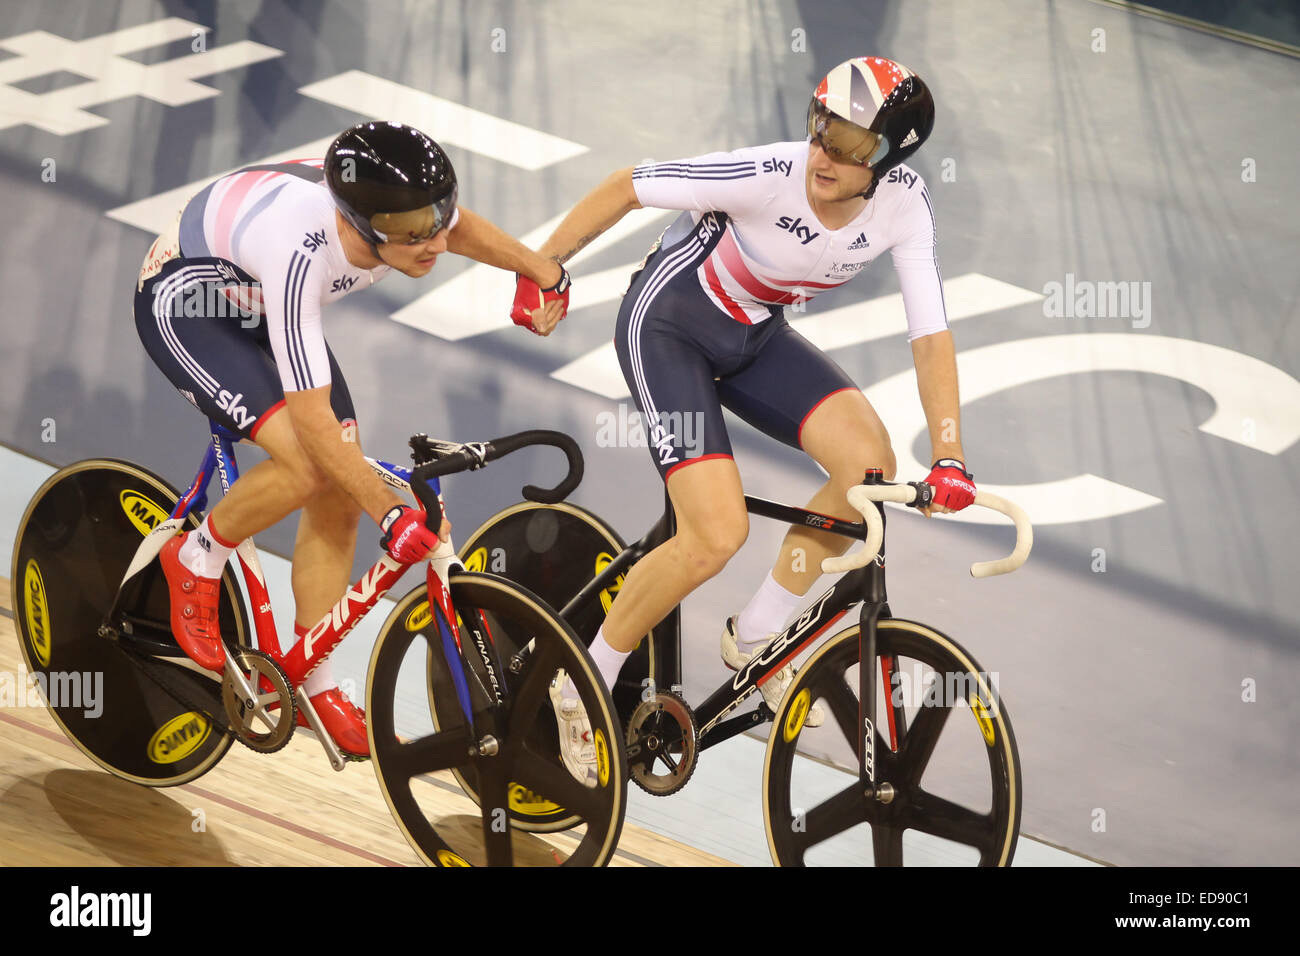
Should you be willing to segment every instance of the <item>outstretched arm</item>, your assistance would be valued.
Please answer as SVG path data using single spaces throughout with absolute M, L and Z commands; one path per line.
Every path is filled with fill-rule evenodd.
M 498 268 L 527 276 L 544 288 L 554 285 L 560 278 L 560 267 L 546 256 L 531 250 L 487 219 L 461 206 L 459 220 L 447 234 L 448 251 Z
M 617 222 L 630 211 L 641 207 L 633 187 L 631 166 L 611 174 L 574 207 L 538 251 L 543 256 L 563 263 Z

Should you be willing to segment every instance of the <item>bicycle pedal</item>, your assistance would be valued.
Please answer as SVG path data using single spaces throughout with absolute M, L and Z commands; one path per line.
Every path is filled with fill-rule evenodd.
M 370 758 L 349 754 L 340 750 L 330 734 L 326 731 L 320 718 L 308 697 L 304 694 L 298 702 L 302 713 L 307 717 L 308 727 L 322 746 L 332 769 L 339 773 L 343 770 L 348 760 L 359 762 Z

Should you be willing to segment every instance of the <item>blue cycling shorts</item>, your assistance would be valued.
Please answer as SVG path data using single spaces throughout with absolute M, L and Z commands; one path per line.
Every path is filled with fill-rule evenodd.
M 228 282 L 250 287 L 257 282 L 229 261 L 213 258 L 176 258 L 169 261 L 136 292 L 134 307 L 136 328 L 146 352 L 179 392 L 209 418 L 252 441 L 260 427 L 285 401 L 266 326 L 259 315 L 239 309 L 220 289 Z M 345 426 L 356 422 L 351 395 L 334 355 L 327 347 L 331 376 L 330 402 L 337 419 Z

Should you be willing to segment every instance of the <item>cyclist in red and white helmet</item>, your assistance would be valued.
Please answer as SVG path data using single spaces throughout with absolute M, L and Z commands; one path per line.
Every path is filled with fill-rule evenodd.
M 830 476 L 807 506 L 818 513 L 855 520 L 844 495 L 872 467 L 892 479 L 897 469 L 886 428 L 859 388 L 835 362 L 790 327 L 782 310 L 844 283 L 889 249 L 902 293 L 922 404 L 929 424 L 937 512 L 961 510 L 973 500 L 975 488 L 963 462 L 955 355 L 938 271 L 934 214 L 923 179 L 904 163 L 930 137 L 935 113 L 932 95 L 922 79 L 897 61 L 863 56 L 835 66 L 816 86 L 807 113 L 807 138 L 619 170 L 578 203 L 539 251 L 562 263 L 632 209 L 647 206 L 684 210 L 651 249 L 622 301 L 615 333 L 616 350 L 676 513 L 677 534 L 632 567 L 590 651 L 610 687 L 635 643 L 696 587 L 720 571 L 748 535 L 741 480 L 720 409 L 725 407 L 767 434 L 808 453 Z M 746 608 L 723 625 L 722 656 L 728 667 L 739 669 L 781 629 L 820 574 L 821 559 L 846 551 L 848 540 L 805 528 L 790 530 L 773 569 Z M 788 665 L 761 688 L 773 711 L 794 674 Z M 522 324 L 537 293 L 530 280 L 520 279 L 515 315 Z M 567 699 L 555 702 L 563 739 L 578 715 Z M 813 726 L 824 718 L 815 707 L 806 722 Z M 534 330 L 549 335 L 559 318 Z

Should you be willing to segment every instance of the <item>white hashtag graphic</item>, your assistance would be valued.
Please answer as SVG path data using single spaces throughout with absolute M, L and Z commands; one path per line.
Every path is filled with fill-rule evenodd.
M 209 28 L 177 18 L 169 18 L 75 42 L 40 30 L 0 39 L 0 48 L 19 55 L 0 62 L 0 130 L 26 123 L 56 135 L 68 135 L 107 124 L 109 120 L 88 112 L 85 108 L 128 97 L 143 97 L 168 106 L 178 106 L 217 96 L 219 91 L 193 80 L 282 55 L 280 50 L 246 40 L 149 65 L 142 64 L 123 56 L 148 48 L 206 34 Z M 63 70 L 90 78 L 87 82 L 40 94 L 29 93 L 10 84 Z

